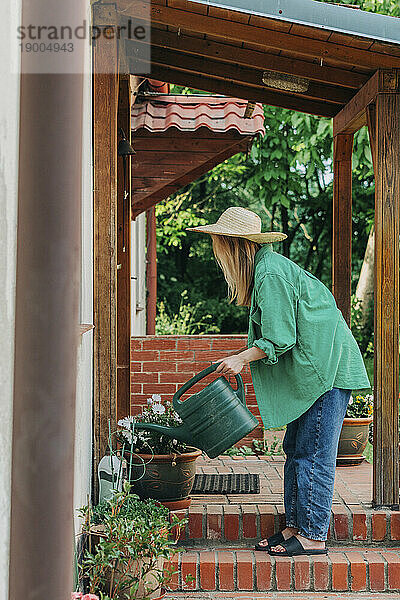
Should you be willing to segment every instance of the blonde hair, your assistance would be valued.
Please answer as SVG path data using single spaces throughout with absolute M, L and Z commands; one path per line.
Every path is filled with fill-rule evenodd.
M 229 295 L 229 301 L 232 302 L 236 299 L 237 305 L 244 306 L 250 306 L 251 302 L 251 298 L 254 282 L 254 261 L 256 252 L 261 248 L 260 244 L 244 238 L 219 235 L 211 235 L 214 254 L 217 262 L 221 268 L 228 285 Z

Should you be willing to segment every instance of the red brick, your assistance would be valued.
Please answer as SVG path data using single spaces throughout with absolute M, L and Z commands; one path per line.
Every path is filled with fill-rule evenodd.
M 338 540 L 345 540 L 349 538 L 349 527 L 348 514 L 343 512 L 343 508 L 341 512 L 335 512 L 335 505 L 333 508 L 334 514 L 333 518 L 335 538 Z
M 361 509 L 356 509 L 352 509 L 353 527 L 353 540 L 367 540 L 367 531 L 366 516 L 365 512 Z
M 194 359 L 194 351 L 178 351 L 180 352 L 175 351 L 161 350 L 160 353 L 160 360 L 169 362 L 174 361 L 189 361 Z
M 238 551 L 236 555 L 237 561 L 237 585 L 239 590 L 253 590 L 253 570 L 252 553 L 249 551 Z
M 182 362 L 178 362 L 174 364 L 176 364 L 176 370 L 179 372 L 183 371 L 197 373 L 206 368 L 210 366 L 210 362 L 201 362 L 186 361 Z
M 176 390 L 176 385 L 174 384 L 143 384 L 143 393 L 146 394 L 174 394 Z
M 193 377 L 193 372 L 181 372 L 177 373 L 160 373 L 160 383 L 175 383 L 182 384 L 186 382 Z
M 133 381 L 133 383 L 158 383 L 158 373 L 149 373 L 137 372 L 131 377 L 131 381 Z
M 143 350 L 141 351 L 134 351 L 132 355 L 132 360 L 141 362 L 148 361 L 154 361 L 158 360 L 158 351 Z
M 143 406 L 146 405 L 147 407 L 147 399 L 149 398 L 149 394 L 133 394 L 131 398 L 131 407 L 134 408 L 142 410 Z M 164 397 L 164 400 L 168 399 Z
M 143 362 L 143 372 L 151 373 L 162 372 L 176 372 L 177 368 L 176 367 L 176 362 L 158 361 L 154 362 Z
M 222 535 L 222 525 L 223 507 L 220 505 L 207 505 L 207 539 L 221 539 Z
M 270 590 L 272 586 L 271 578 L 272 574 L 272 566 L 271 559 L 270 555 L 266 552 L 257 552 L 256 557 L 256 582 L 257 590 L 264 591 Z
M 160 337 L 147 337 L 143 339 L 143 346 L 142 346 L 144 350 L 160 350 L 175 349 L 177 341 L 176 338 L 167 339 Z
M 368 563 L 369 567 L 369 575 L 370 587 L 371 591 L 385 591 L 385 562 L 380 554 L 376 552 L 370 551 L 366 551 L 364 554 Z
M 202 590 L 211 591 L 216 589 L 216 580 L 215 557 L 215 553 L 211 552 L 203 551 L 200 555 L 200 587 Z
M 189 539 L 199 539 L 203 538 L 203 505 L 193 505 L 189 507 L 188 517 Z
M 213 350 L 221 350 L 229 352 L 235 350 L 239 349 L 247 344 L 247 337 L 248 336 L 244 335 L 239 338 L 232 338 L 228 337 L 222 338 L 214 338 L 212 342 L 212 346 Z
M 191 338 L 177 339 L 177 343 L 176 348 L 178 350 L 189 350 L 206 349 L 210 349 L 212 342 L 212 338 L 204 338 L 202 335 L 202 340 L 195 336 Z
M 386 513 L 382 512 L 372 513 L 372 541 L 382 541 L 386 538 L 387 522 L 387 518 Z
M 248 539 L 252 539 L 257 537 L 257 522 L 256 524 L 257 511 L 256 506 L 252 505 L 243 505 L 242 507 L 243 533 L 243 537 Z
M 282 591 L 291 589 L 291 569 L 292 563 L 291 558 L 287 557 L 276 557 L 276 576 L 277 590 Z
M 175 554 L 169 561 L 164 562 L 164 573 L 173 573 L 171 578 L 168 581 L 167 586 L 169 590 L 176 591 L 179 587 L 179 573 L 178 568 L 179 554 Z
M 366 564 L 362 555 L 358 552 L 352 552 L 350 551 L 345 553 L 350 564 L 350 587 L 351 591 L 361 591 L 366 590 Z
M 224 505 L 224 535 L 225 539 L 229 541 L 233 541 L 238 540 L 239 536 L 239 508 L 234 505 Z
M 182 590 L 194 590 L 198 588 L 197 581 L 197 565 L 198 557 L 197 553 L 193 552 L 185 552 L 182 556 L 181 570 L 182 576 Z
M 400 589 L 400 558 L 397 554 L 390 552 L 381 552 L 381 554 L 388 564 L 388 580 L 389 590 L 391 591 Z
M 327 556 L 314 556 L 313 562 L 314 564 L 314 587 L 316 591 L 324 591 L 328 590 L 329 584 L 329 565 Z
M 348 563 L 346 558 L 344 554 L 336 552 L 330 552 L 330 558 L 332 566 L 332 587 L 333 591 L 343 591 L 348 590 Z
M 274 534 L 275 526 L 275 510 L 273 506 L 267 505 L 258 505 L 258 509 L 260 514 L 260 538 L 262 539 L 267 538 Z
M 131 338 L 131 342 L 130 345 L 131 351 L 136 350 L 141 350 L 142 348 L 143 339 L 141 338 Z
M 185 540 L 186 536 L 185 528 L 185 524 L 180 525 L 182 526 L 174 526 L 174 527 L 171 532 L 172 536 L 175 541 L 180 540 Z M 170 522 L 172 522 L 172 517 L 174 516 L 178 517 L 180 521 L 187 518 L 187 511 L 185 510 L 180 510 L 182 511 L 178 511 L 170 512 Z
M 390 525 L 391 533 L 391 539 L 396 541 L 400 540 L 400 512 L 392 512 L 391 515 L 391 527 Z
M 277 507 L 278 511 L 278 529 L 279 531 L 283 530 L 286 526 L 286 518 L 285 514 L 284 507 L 280 506 Z
M 234 576 L 234 558 L 232 552 L 221 551 L 218 552 L 219 572 L 219 589 L 222 591 L 232 591 L 235 589 Z
M 195 353 L 195 358 L 196 362 L 199 361 L 208 361 L 212 362 L 220 360 L 222 358 L 226 357 L 230 351 L 228 349 L 226 352 L 222 351 L 208 350 L 196 350 Z
M 142 363 L 138 362 L 131 362 L 130 365 L 130 369 L 131 373 L 139 372 L 142 371 Z
M 137 393 L 141 394 L 142 392 L 142 384 L 140 383 L 131 383 L 130 388 L 131 394 L 135 394 Z
M 294 562 L 295 590 L 304 591 L 310 589 L 310 559 L 306 556 L 297 556 Z

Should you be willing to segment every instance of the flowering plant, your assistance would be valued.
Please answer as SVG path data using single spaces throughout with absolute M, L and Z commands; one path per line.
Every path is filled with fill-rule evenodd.
M 373 410 L 373 395 L 369 394 L 364 396 L 360 395 L 356 395 L 354 399 L 352 395 L 350 398 L 349 404 L 347 408 L 346 415 L 347 418 L 367 418 L 372 416 Z
M 87 540 L 86 549 L 79 563 L 79 576 L 80 586 L 89 588 L 90 594 L 82 594 L 82 600 L 95 600 L 95 592 L 104 600 L 149 600 L 156 590 L 168 583 L 174 573 L 173 569 L 163 565 L 164 560 L 169 560 L 176 551 L 174 538 L 178 539 L 180 529 L 186 522 L 174 514 L 170 517 L 168 509 L 153 500 L 141 501 L 136 495 L 131 493 L 131 485 L 125 481 L 122 492 L 115 492 L 111 499 L 96 506 L 84 506 L 79 511 L 83 521 L 82 532 Z M 72 598 L 81 598 L 78 594 Z
M 160 395 L 154 393 L 147 401 L 147 407 L 143 408 L 142 412 L 139 416 L 134 416 L 125 417 L 117 422 L 121 429 L 117 433 L 117 438 L 120 444 L 125 447 L 125 452 L 129 452 L 147 454 L 166 454 L 181 453 L 185 452 L 187 448 L 186 444 L 177 440 L 159 433 L 151 431 L 135 431 L 135 423 L 153 423 L 169 427 L 177 427 L 181 425 L 182 421 L 179 416 L 174 410 L 171 401 L 163 402 Z

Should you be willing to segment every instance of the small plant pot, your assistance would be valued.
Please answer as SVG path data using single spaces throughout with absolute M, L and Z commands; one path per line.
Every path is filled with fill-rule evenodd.
M 189 495 L 193 486 L 196 470 L 196 460 L 203 452 L 195 448 L 188 448 L 188 451 L 182 454 L 156 455 L 141 454 L 133 456 L 132 460 L 131 481 L 133 492 L 143 499 L 150 498 L 157 500 L 171 509 L 172 503 L 180 502 L 188 507 L 190 503 Z
M 135 600 L 153 600 L 160 597 L 162 589 L 159 583 L 159 575 L 163 572 L 165 560 L 164 557 L 159 557 L 151 563 L 151 559 L 147 557 L 143 557 L 132 561 L 129 573 L 133 576 L 139 577 L 139 583 L 137 588 L 134 593 Z M 91 545 L 96 546 L 105 533 L 104 525 L 100 524 L 91 527 L 89 535 L 91 536 Z M 112 582 L 114 585 L 120 581 L 121 573 L 117 565 L 114 571 L 107 572 L 107 588 L 108 590 Z M 131 596 L 131 588 L 125 587 L 117 597 L 121 600 L 128 600 Z
M 336 464 L 339 466 L 352 466 L 361 464 L 364 459 L 363 452 L 368 441 L 369 426 L 373 419 L 372 417 L 368 417 L 364 418 L 345 418 L 343 424 L 340 436 L 339 443 L 338 454 Z

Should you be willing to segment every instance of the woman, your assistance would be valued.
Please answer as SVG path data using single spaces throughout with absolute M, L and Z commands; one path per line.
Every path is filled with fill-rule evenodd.
M 286 457 L 284 472 L 284 499 L 286 519 L 286 528 L 268 539 L 261 540 L 256 546 L 256 550 L 266 550 L 273 555 L 327 554 L 325 543 L 329 526 L 334 487 L 335 468 L 339 437 L 352 389 L 369 388 L 370 384 L 359 348 L 332 295 L 326 286 L 310 273 L 272 249 L 271 242 L 285 240 L 285 235 L 278 232 L 261 233 L 261 219 L 254 213 L 241 207 L 231 207 L 224 212 L 215 224 L 187 229 L 211 234 L 215 257 L 223 272 L 229 288 L 230 301 L 236 300 L 238 305 L 250 306 L 248 349 L 221 359 L 217 371 L 229 376 L 238 374 L 249 363 L 257 401 L 264 426 L 269 428 L 287 425 L 283 446 Z

